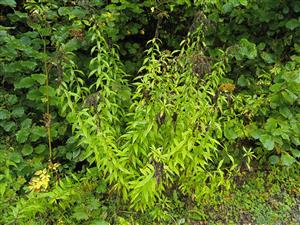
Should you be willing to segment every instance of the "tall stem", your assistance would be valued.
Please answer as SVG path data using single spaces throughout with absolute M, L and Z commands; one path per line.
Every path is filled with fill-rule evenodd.
M 46 86 L 46 108 L 45 125 L 47 129 L 48 142 L 49 154 L 49 161 L 52 162 L 52 157 L 51 132 L 51 116 L 50 111 L 49 94 L 49 73 L 47 63 L 47 59 L 45 59 L 44 62 L 44 67 L 46 78 L 45 84 Z M 46 42 L 44 39 L 44 53 L 46 56 Z

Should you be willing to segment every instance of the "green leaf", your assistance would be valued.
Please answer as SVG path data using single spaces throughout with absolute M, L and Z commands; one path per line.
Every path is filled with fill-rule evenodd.
M 274 165 L 280 164 L 279 163 L 280 160 L 278 156 L 274 155 L 273 155 L 269 157 L 269 162 Z
M 275 144 L 273 139 L 272 136 L 271 136 L 267 134 L 264 134 L 260 136 L 259 139 L 262 143 L 264 147 L 268 150 L 272 150 L 273 149 Z
M 274 55 L 270 53 L 264 52 L 262 52 L 261 55 L 262 59 L 266 62 L 270 64 L 274 63 L 275 61 Z
M 238 79 L 237 84 L 242 87 L 250 86 L 251 82 L 250 81 L 245 75 L 241 75 Z
M 9 155 L 11 156 L 9 157 L 11 161 L 15 162 L 16 163 L 20 163 L 22 159 L 22 155 L 18 152 L 13 152 Z
M 264 126 L 264 127 L 266 130 L 271 132 L 277 128 L 277 121 L 276 119 L 271 117 L 272 118 L 269 118 Z
M 30 77 L 26 77 L 22 79 L 18 82 L 13 85 L 15 85 L 15 89 L 26 88 L 32 87 L 34 83 L 34 80 Z
M 73 217 L 77 220 L 79 221 L 82 220 L 87 220 L 89 219 L 89 215 L 85 207 L 83 206 L 79 206 L 75 207 L 75 208 L 74 212 L 72 216 Z
M 288 21 L 285 26 L 287 26 L 285 27 L 291 30 L 293 30 L 300 26 L 300 24 L 298 20 L 296 19 L 292 19 Z
M 0 120 L 5 120 L 10 118 L 10 112 L 8 110 L 4 109 L 0 109 Z
M 38 90 L 37 89 L 33 89 L 31 90 L 27 93 L 27 94 L 26 98 L 33 101 L 41 100 L 42 96 L 43 97 L 42 93 Z
M 23 146 L 22 151 L 21 151 L 24 156 L 26 156 L 30 155 L 33 151 L 33 147 L 31 145 L 27 144 Z
M 36 141 L 41 137 L 46 137 L 47 135 L 46 136 L 46 131 L 45 127 L 41 126 L 33 126 L 31 129 L 31 139 L 32 141 Z
M 90 225 L 109 225 L 109 223 L 101 219 L 96 219 L 98 220 L 93 220 Z
M 257 51 L 256 46 L 255 44 L 250 42 L 246 39 L 241 39 L 240 42 L 239 54 L 240 54 L 244 57 L 250 59 L 254 59 L 257 55 Z
M 74 38 L 70 40 L 65 44 L 65 51 L 67 52 L 71 52 L 76 50 L 80 48 L 81 46 L 81 42 L 77 39 Z
M 30 118 L 26 118 L 23 122 L 22 120 L 21 127 L 22 128 L 26 129 L 30 128 L 31 124 L 32 124 L 32 120 Z
M 291 150 L 293 156 L 296 158 L 300 158 L 300 150 L 294 149 Z
M 0 0 L 0 5 L 10 6 L 11 7 L 15 7 L 16 5 L 16 4 L 15 0 Z
M 279 108 L 279 111 L 281 115 L 288 119 L 291 119 L 293 116 L 292 112 L 290 111 L 289 107 L 287 107 L 283 106 Z
M 279 92 L 281 89 L 283 85 L 280 83 L 275 83 L 277 84 L 272 84 L 274 85 L 270 86 L 270 89 L 269 87 L 270 91 L 274 92 L 275 93 Z
M 16 95 L 9 95 L 6 101 L 9 105 L 13 105 L 17 103 L 18 99 Z
M 118 224 L 127 225 L 131 225 L 131 223 L 127 221 L 127 220 L 120 216 L 119 215 L 117 221 L 118 219 Z
M 78 18 L 82 18 L 86 15 L 86 11 L 83 9 L 79 7 L 60 7 L 58 10 L 59 15 L 68 15 L 70 20 L 71 19 L 78 17 Z
M 285 100 L 289 103 L 292 104 L 298 99 L 297 95 L 296 95 L 292 92 L 287 89 L 286 90 L 282 92 L 282 95 Z
M 34 148 L 34 151 L 39 154 L 40 154 L 44 152 L 45 152 L 45 151 L 47 148 L 47 146 L 43 144 L 42 144 L 38 145 L 38 146 Z
M 291 4 L 294 11 L 295 12 L 297 13 L 300 12 L 300 2 L 298 1 L 292 1 Z
M 29 129 L 23 129 L 19 130 L 16 134 L 16 139 L 18 143 L 23 143 L 27 140 L 30 133 Z
M 21 107 L 17 107 L 13 109 L 12 114 L 11 112 L 12 117 L 17 118 L 19 118 L 23 116 L 24 114 L 24 108 L 20 106 Z
M 44 94 L 45 97 L 48 93 L 49 97 L 54 97 L 56 94 L 56 92 L 54 88 L 50 86 L 41 86 L 39 89 L 40 92 Z
M 4 121 L 0 124 L 6 132 L 8 132 L 12 130 L 14 128 L 16 128 L 16 123 L 12 121 Z
M 238 136 L 238 134 L 236 133 L 234 128 L 232 127 L 225 127 L 224 130 L 224 136 L 229 140 L 233 140 L 237 138 Z
M 46 79 L 46 75 L 44 74 L 32 74 L 31 77 L 32 79 L 42 85 L 43 84 L 45 84 Z
M 249 133 L 251 137 L 255 139 L 259 139 L 260 137 L 263 133 L 262 129 L 257 128 L 257 126 L 249 126 Z
M 234 6 L 231 2 L 227 2 L 229 3 L 224 4 L 222 8 L 223 13 L 227 13 L 231 12 L 234 7 Z
M 291 166 L 296 160 L 295 161 L 294 157 L 290 156 L 288 153 L 284 153 L 283 155 L 282 153 L 281 160 L 282 164 L 286 166 Z

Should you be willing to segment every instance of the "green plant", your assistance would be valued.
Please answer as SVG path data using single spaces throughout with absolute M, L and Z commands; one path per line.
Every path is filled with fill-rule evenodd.
M 32 223 L 82 224 L 133 223 L 141 215 L 147 223 L 191 223 L 195 220 L 205 220 L 209 218 L 206 207 L 219 205 L 221 199 L 230 198 L 230 189 L 254 171 L 266 170 L 271 166 L 284 170 L 292 170 L 299 166 L 299 34 L 300 24 L 298 20 L 300 5 L 294 1 L 286 1 L 284 7 L 280 0 L 252 1 L 243 0 L 211 1 L 170 0 L 164 1 L 102 1 L 6 0 L 1 2 L 0 31 L 0 164 L 0 213 L 5 215 L 0 223 L 17 224 Z M 272 213 L 279 204 L 277 200 L 265 206 L 268 195 L 255 197 L 247 196 L 247 201 L 242 206 L 241 219 L 254 214 L 258 223 L 283 220 L 297 203 L 289 196 L 283 195 L 284 212 L 278 217 Z M 265 190 L 263 179 L 259 177 L 244 190 L 257 193 L 257 189 Z M 226 222 L 233 223 L 240 213 L 236 212 Z M 272 187 L 272 193 L 280 193 L 280 184 Z M 265 208 L 268 219 L 264 220 L 261 211 Z M 254 210 L 254 202 L 259 206 Z

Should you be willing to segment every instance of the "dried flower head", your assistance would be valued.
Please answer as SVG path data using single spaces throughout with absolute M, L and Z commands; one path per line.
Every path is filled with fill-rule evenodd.
M 219 91 L 222 92 L 228 92 L 232 93 L 235 89 L 235 85 L 230 83 L 223 83 L 225 84 L 221 84 L 219 88 Z
M 193 72 L 199 76 L 199 78 L 203 78 L 204 75 L 210 73 L 211 71 L 211 66 L 209 58 L 203 55 L 199 54 L 192 56 L 192 68 Z
M 46 128 L 49 128 L 51 125 L 51 121 L 52 117 L 50 113 L 44 113 L 43 116 L 43 121 Z

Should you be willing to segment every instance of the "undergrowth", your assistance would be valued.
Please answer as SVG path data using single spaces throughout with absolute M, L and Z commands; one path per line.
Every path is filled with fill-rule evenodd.
M 300 121 L 299 107 L 300 85 L 299 68 L 300 5 L 295 1 L 287 1 L 284 6 L 280 0 L 252 1 L 243 0 L 211 1 L 170 0 L 166 1 L 58 1 L 30 0 L 24 1 L 6 0 L 0 2 L 0 83 L 0 170 L 0 223 L 5 224 L 237 224 L 299 224 L 299 193 Z

